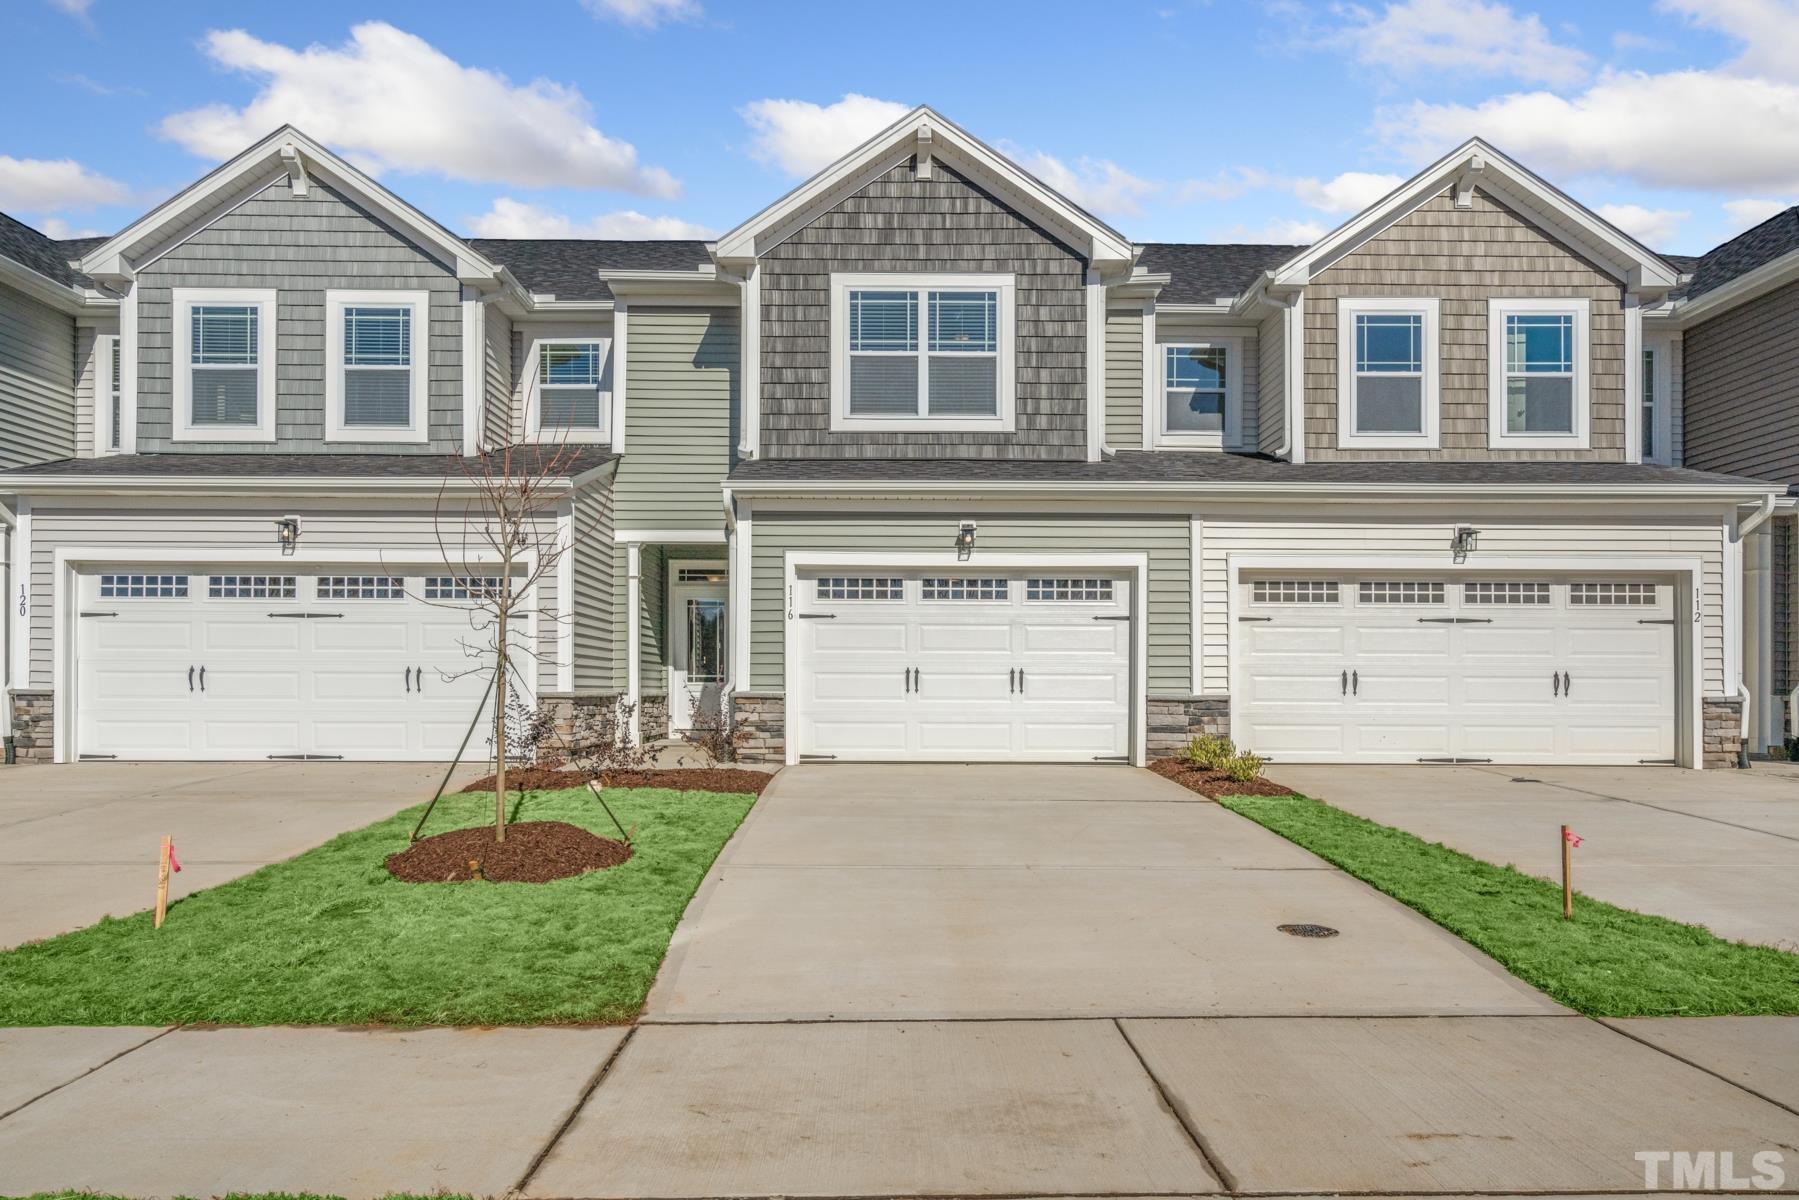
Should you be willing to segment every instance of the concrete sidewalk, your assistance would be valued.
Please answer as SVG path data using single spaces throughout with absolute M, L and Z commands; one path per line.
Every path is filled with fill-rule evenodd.
M 1434 766 L 1289 766 L 1270 769 L 1280 782 L 1351 812 L 1493 862 L 1559 881 L 1559 825 L 1569 824 L 1585 839 L 1576 856 L 1576 887 L 1590 896 L 1632 909 L 1705 926 L 1722 937 L 1799 950 L 1799 890 L 1790 885 L 1799 875 L 1799 773 L 1765 764 L 1749 771 L 1694 771 L 1669 768 Z
M 999 1022 L 846 1022 L 393 1032 L 314 1029 L 0 1031 L 0 1195 L 79 1188 L 132 1196 L 216 1196 L 235 1191 L 311 1191 L 359 1199 L 397 1192 L 602 1197 L 1207 1194 L 1221 1192 L 1488 1193 L 1642 1191 L 1641 1148 L 1731 1149 L 1740 1165 L 1768 1148 L 1799 1161 L 1799 1019 L 1628 1021 L 1630 1037 L 1579 1017 L 1229 1018 Z
M 173 900 L 225 882 L 430 798 L 444 773 L 442 763 L 108 763 L 0 768 L 0 949 L 84 927 L 106 916 L 125 916 L 152 906 L 160 836 L 173 835 L 184 869 L 170 879 Z M 460 768 L 453 787 L 480 774 L 479 767 Z

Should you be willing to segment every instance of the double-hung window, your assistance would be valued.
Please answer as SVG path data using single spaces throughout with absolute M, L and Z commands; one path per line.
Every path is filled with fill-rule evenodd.
M 1489 343 L 1489 445 L 1498 448 L 1570 448 L 1587 446 L 1588 302 L 1582 298 L 1495 298 L 1488 301 Z
M 1337 301 L 1339 313 L 1339 375 L 1338 444 L 1344 448 L 1429 449 L 1438 444 L 1438 301 L 1434 298 L 1342 298 Z
M 173 439 L 193 441 L 271 441 L 274 437 L 276 379 L 275 332 L 276 292 L 263 289 L 233 289 L 211 290 L 173 288 Z
M 528 408 L 532 433 L 547 440 L 586 441 L 603 440 L 607 430 L 611 398 L 609 367 L 609 340 L 601 338 L 541 339 L 534 343 L 535 359 L 532 396 Z
M 1237 437 L 1242 341 L 1234 337 L 1209 337 L 1160 345 L 1162 400 L 1156 439 L 1161 445 L 1219 447 Z
M 1013 278 L 1008 275 L 834 275 L 833 279 L 832 349 L 833 428 L 892 431 L 1009 430 L 1013 423 Z
M 326 362 L 327 440 L 418 443 L 426 440 L 429 295 L 423 292 L 326 292 Z

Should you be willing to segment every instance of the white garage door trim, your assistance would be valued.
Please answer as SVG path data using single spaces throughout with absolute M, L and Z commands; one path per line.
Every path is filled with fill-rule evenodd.
M 398 549 L 340 549 L 300 546 L 293 555 L 282 555 L 277 547 L 267 551 L 188 545 L 174 546 L 60 546 L 55 550 L 52 583 L 52 662 L 54 762 L 75 762 L 78 756 L 79 703 L 77 657 L 79 633 L 80 574 L 113 565 L 234 567 L 267 573 L 323 573 L 332 566 L 355 566 L 411 576 L 448 570 L 436 548 L 418 547 Z M 471 569 L 497 565 L 498 555 L 472 549 L 463 565 Z M 526 616 L 528 643 L 541 651 L 540 624 L 536 610 Z M 528 578 L 535 573 L 536 555 L 527 553 L 514 562 Z M 559 618 L 566 625 L 571 597 L 559 592 L 557 599 Z
M 1148 555 L 1143 553 L 1090 553 L 1036 554 L 984 551 L 977 548 L 969 559 L 960 559 L 952 548 L 943 552 L 786 552 L 784 556 L 783 599 L 783 680 L 786 703 L 792 707 L 784 714 L 789 728 L 796 728 L 801 702 L 801 649 L 796 605 L 800 573 L 813 571 L 900 570 L 939 570 L 959 574 L 1021 570 L 1106 572 L 1130 576 L 1133 670 L 1130 759 L 1134 765 L 1145 765 L 1147 742 L 1147 595 Z M 789 766 L 799 762 L 798 738 L 788 737 L 784 755 Z M 946 541 L 954 538 L 955 524 L 946 522 Z
M 1454 563 L 1447 553 L 1428 555 L 1392 554 L 1383 555 L 1227 554 L 1228 676 L 1233 697 L 1246 694 L 1240 679 L 1239 614 L 1243 574 L 1261 571 L 1384 572 L 1435 575 L 1547 574 L 1602 579 L 1613 574 L 1672 578 L 1674 585 L 1677 710 L 1676 741 L 1682 766 L 1703 767 L 1701 703 L 1703 693 L 1701 607 L 1694 599 L 1703 595 L 1704 560 L 1688 556 L 1612 556 L 1601 553 L 1563 556 L 1483 554 L 1477 551 L 1463 563 Z M 1727 623 L 1723 636 L 1732 637 Z

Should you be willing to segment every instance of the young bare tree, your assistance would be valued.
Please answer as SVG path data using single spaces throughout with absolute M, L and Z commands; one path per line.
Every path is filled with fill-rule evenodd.
M 436 536 L 441 557 L 453 578 L 466 582 L 466 599 L 458 587 L 454 606 L 469 610 L 472 637 L 463 646 L 474 665 L 459 674 L 479 673 L 489 679 L 493 711 L 492 741 L 495 782 L 495 840 L 505 841 L 510 683 L 516 672 L 536 658 L 536 648 L 512 637 L 523 621 L 535 613 L 539 622 L 558 622 L 559 614 L 536 603 L 541 582 L 556 577 L 558 564 L 594 531 L 592 522 L 572 521 L 572 536 L 563 538 L 557 518 L 562 505 L 571 501 L 570 479 L 580 467 L 581 449 L 561 443 L 509 447 L 456 458 L 440 489 L 436 509 Z

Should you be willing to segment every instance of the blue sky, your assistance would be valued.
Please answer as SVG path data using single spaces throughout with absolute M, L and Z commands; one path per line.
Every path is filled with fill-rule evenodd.
M 964 0 L 889 6 L 834 2 L 734 3 L 730 0 L 536 0 L 508 5 L 314 0 L 298 5 L 120 0 L 0 0 L 8 68 L 0 77 L 0 208 L 60 236 L 111 231 L 282 121 L 294 121 L 456 231 L 494 236 L 707 236 L 729 228 L 914 103 L 931 104 L 1141 241 L 1310 241 L 1470 134 L 1480 133 L 1660 250 L 1697 253 L 1799 199 L 1799 0 L 1658 0 L 1654 3 L 1509 5 L 1498 0 L 1401 0 L 1363 5 L 1333 0 L 1110 0 L 1105 4 Z

